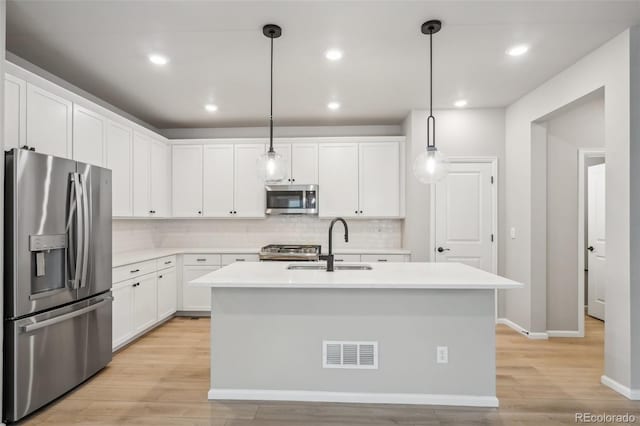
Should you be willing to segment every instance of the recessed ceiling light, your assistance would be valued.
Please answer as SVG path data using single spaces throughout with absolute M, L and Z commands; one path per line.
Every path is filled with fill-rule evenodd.
M 507 54 L 511 56 L 520 56 L 526 53 L 529 49 L 530 48 L 526 45 L 517 45 L 510 48 L 506 51 Z
M 169 61 L 169 60 L 166 56 L 158 54 L 150 54 L 148 57 L 150 62 L 156 65 L 163 66 L 161 65 L 166 65 Z
M 454 106 L 461 108 L 466 106 L 468 102 L 464 99 L 461 99 L 454 102 Z
M 334 61 L 340 60 L 343 56 L 343 52 L 341 50 L 337 49 L 330 49 L 325 53 L 325 57 L 329 60 Z
M 218 106 L 213 104 L 206 104 L 204 107 L 206 111 L 211 112 L 215 112 L 218 110 Z
M 340 107 L 340 103 L 338 102 L 332 101 L 334 102 L 329 102 L 327 106 L 330 110 L 338 110 Z

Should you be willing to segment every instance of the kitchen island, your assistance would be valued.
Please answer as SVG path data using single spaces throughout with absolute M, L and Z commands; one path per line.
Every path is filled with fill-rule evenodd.
M 322 270 L 323 263 L 246 262 L 235 263 L 194 280 L 189 285 L 210 287 L 212 292 L 211 337 L 211 385 L 208 399 L 274 400 L 425 404 L 496 407 L 499 403 L 496 397 L 495 334 L 495 289 L 520 288 L 522 284 L 458 263 L 405 263 L 337 265 L 335 273 Z

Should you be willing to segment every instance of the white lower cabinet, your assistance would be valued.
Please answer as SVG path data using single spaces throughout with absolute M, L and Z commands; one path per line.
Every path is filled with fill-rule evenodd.
M 133 318 L 134 309 L 133 304 L 134 299 L 133 294 L 134 291 L 133 282 L 127 282 L 114 285 L 112 291 L 112 295 L 114 299 L 112 305 L 112 349 L 118 347 L 129 339 L 134 335 Z
M 193 287 L 188 285 L 189 281 L 196 279 L 208 273 L 216 270 L 220 268 L 219 266 L 193 266 L 185 265 L 183 269 L 182 302 L 181 311 L 211 311 L 211 289 L 207 288 Z
M 157 289 L 156 274 L 151 274 L 146 276 L 140 277 L 134 285 L 134 332 L 137 333 L 144 330 L 154 324 L 157 319 Z
M 162 270 L 157 273 L 157 314 L 158 320 L 164 319 L 174 314 L 177 309 L 177 283 L 176 268 L 171 268 L 169 269 Z

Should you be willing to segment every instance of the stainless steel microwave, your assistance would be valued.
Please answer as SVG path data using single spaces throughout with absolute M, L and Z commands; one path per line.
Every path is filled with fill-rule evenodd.
M 297 214 L 318 215 L 318 185 L 266 185 L 266 214 L 273 215 Z

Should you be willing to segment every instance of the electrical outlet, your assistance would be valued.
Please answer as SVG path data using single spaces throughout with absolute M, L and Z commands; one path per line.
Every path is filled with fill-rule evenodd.
M 438 346 L 437 349 L 437 363 L 448 363 L 448 347 L 446 346 Z

